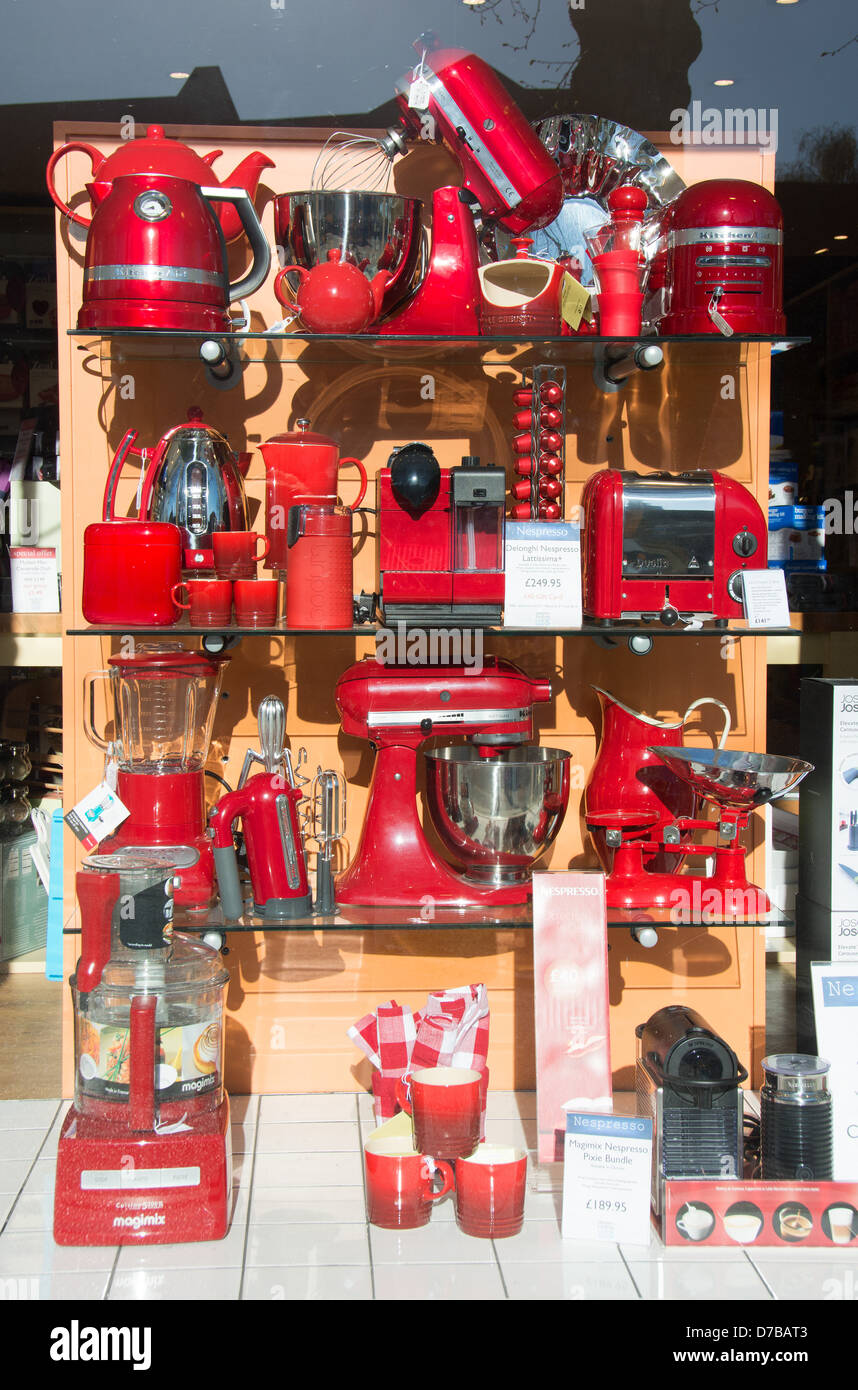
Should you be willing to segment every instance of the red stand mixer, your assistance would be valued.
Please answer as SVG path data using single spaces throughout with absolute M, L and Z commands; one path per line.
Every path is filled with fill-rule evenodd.
M 174 883 L 192 867 L 196 851 L 181 847 L 165 851 L 137 849 L 90 857 L 75 877 L 81 912 L 81 956 L 71 982 L 75 1019 L 75 1099 L 64 1121 L 58 1145 L 54 1215 L 54 1239 L 62 1245 L 110 1245 L 168 1243 L 221 1239 L 228 1229 L 231 1176 L 229 1101 L 223 1089 L 223 995 L 228 976 L 218 952 L 193 938 L 171 932 Z
M 166 644 L 139 644 L 134 656 L 112 656 L 108 670 L 88 673 L 84 685 L 84 729 L 91 742 L 118 761 L 117 796 L 131 814 L 102 848 L 103 853 L 139 846 L 192 846 L 198 853 L 198 862 L 184 871 L 175 896 L 178 905 L 196 910 L 208 907 L 214 899 L 214 873 L 211 843 L 206 833 L 204 772 L 215 712 L 228 657 L 207 655 Z M 112 688 L 114 735 L 110 742 L 95 729 L 92 702 L 96 680 L 109 680 Z
M 550 681 L 529 677 L 510 662 L 488 657 L 480 673 L 463 666 L 385 666 L 370 657 L 350 667 L 337 682 L 336 699 L 344 733 L 370 739 L 377 752 L 358 849 L 350 867 L 336 879 L 336 903 L 405 908 L 425 901 L 450 908 L 525 903 L 531 894 L 531 865 L 550 847 L 562 823 L 569 797 L 569 754 L 562 750 L 523 746 L 533 735 L 533 705 L 551 700 Z M 454 732 L 469 736 L 470 745 L 440 747 L 427 754 L 427 805 L 436 831 L 455 869 L 431 846 L 422 829 L 417 806 L 417 755 L 421 744 L 433 735 Z

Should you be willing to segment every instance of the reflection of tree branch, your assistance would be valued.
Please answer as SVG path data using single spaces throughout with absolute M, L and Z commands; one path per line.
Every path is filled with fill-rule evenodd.
M 832 56 L 836 56 L 852 44 L 858 42 L 858 33 L 842 44 L 837 49 L 823 51 L 820 55 L 821 57 Z

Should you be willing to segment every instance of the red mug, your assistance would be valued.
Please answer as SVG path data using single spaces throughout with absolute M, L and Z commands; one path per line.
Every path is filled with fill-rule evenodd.
M 396 1098 L 402 1109 L 412 1116 L 415 1150 L 441 1159 L 452 1160 L 471 1154 L 479 1143 L 481 1123 L 480 1073 L 471 1069 L 446 1067 L 420 1069 L 399 1080 L 396 1087 Z
M 228 580 L 198 578 L 184 581 L 174 585 L 171 591 L 172 601 L 177 609 L 188 611 L 190 626 L 197 627 L 225 626 L 231 624 L 233 588 L 232 581 Z M 178 593 L 183 589 L 187 590 L 188 602 L 181 602 Z
M 513 1236 L 521 1230 L 523 1223 L 527 1165 L 527 1156 L 522 1150 L 482 1144 L 475 1152 L 456 1163 L 456 1220 L 461 1230 L 471 1236 L 494 1239 Z
M 412 1229 L 424 1226 L 430 1221 L 432 1204 L 452 1190 L 455 1184 L 453 1169 L 446 1163 L 431 1160 L 421 1153 L 415 1153 L 407 1136 L 367 1139 L 365 1147 L 365 1161 L 368 1219 L 370 1223 L 385 1229 Z M 437 1173 L 443 1178 L 443 1184 L 437 1192 L 433 1185 Z
M 255 576 L 257 563 L 267 555 L 269 548 L 269 542 L 263 535 L 250 531 L 218 531 L 213 534 L 212 543 L 215 571 L 220 579 L 250 579 Z M 263 548 L 257 552 L 257 544 L 261 540 Z
M 236 619 L 236 625 L 240 627 L 271 627 L 276 624 L 279 592 L 279 581 L 275 579 L 241 579 L 234 582 L 234 596 Z

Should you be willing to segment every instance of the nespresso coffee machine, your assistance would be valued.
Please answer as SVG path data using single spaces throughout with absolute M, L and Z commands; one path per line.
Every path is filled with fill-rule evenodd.
M 714 620 L 718 625 L 743 616 L 743 573 L 749 569 L 767 569 L 767 527 L 762 511 L 752 494 L 733 478 L 704 470 L 642 474 L 629 470 L 606 469 L 590 477 L 583 492 L 583 608 L 586 615 L 607 624 L 624 620 L 658 621 L 667 626 L 694 620 Z
M 635 1030 L 639 1045 L 635 1084 L 638 1115 L 652 1118 L 654 1135 L 652 1182 L 652 1205 L 657 1214 L 661 1210 L 664 1180 L 689 1178 L 738 1179 L 743 1176 L 743 1096 L 740 1088 L 748 1074 L 728 1045 L 697 1012 L 683 1005 L 669 1005 L 659 1010 Z
M 426 444 L 412 443 L 395 451 L 379 478 L 379 560 L 383 612 L 386 622 L 454 623 L 458 626 L 481 626 L 501 622 L 504 594 L 504 515 L 506 484 L 505 469 L 466 456 L 457 467 L 442 470 L 432 450 Z

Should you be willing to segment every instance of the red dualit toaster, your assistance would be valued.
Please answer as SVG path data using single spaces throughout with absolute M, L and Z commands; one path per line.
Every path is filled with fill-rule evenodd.
M 745 180 L 718 179 L 701 182 L 685 190 L 672 204 L 666 232 L 666 311 L 658 330 L 663 334 L 733 333 L 772 336 L 787 331 L 783 309 L 783 217 L 777 200 L 764 187 Z
M 606 623 L 632 619 L 657 620 L 670 627 L 680 621 L 711 620 L 724 624 L 728 619 L 743 617 L 743 570 L 767 568 L 767 528 L 761 508 L 748 490 L 732 478 L 702 470 L 677 474 L 661 473 L 646 474 L 608 469 L 591 476 L 583 492 L 583 613 Z

